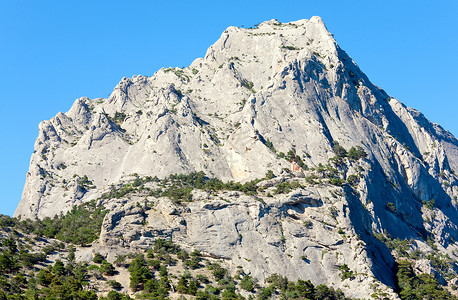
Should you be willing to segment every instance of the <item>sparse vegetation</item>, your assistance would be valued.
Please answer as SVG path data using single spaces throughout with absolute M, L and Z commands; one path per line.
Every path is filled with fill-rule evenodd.
M 354 272 L 350 270 L 347 264 L 342 264 L 344 265 L 339 266 L 340 276 L 342 281 L 343 281 L 347 279 L 353 279 L 355 275 Z
M 272 142 L 268 139 L 266 139 L 264 144 L 266 144 L 264 145 L 272 151 L 272 152 L 276 153 L 276 150 Z
M 424 273 L 417 276 L 414 272 L 410 262 L 407 260 L 400 260 L 397 265 L 398 265 L 397 277 L 399 289 L 399 296 L 403 299 L 457 299 L 456 297 L 451 295 L 448 291 L 444 289 L 432 275 Z
M 398 238 L 394 239 L 386 232 L 384 233 L 375 233 L 373 234 L 375 238 L 382 242 L 398 257 L 410 257 L 409 251 L 411 243 L 410 241 L 406 239 L 402 240 Z
M 335 290 L 324 285 L 314 286 L 311 281 L 298 280 L 297 282 L 290 282 L 287 278 L 277 274 L 273 274 L 266 279 L 267 287 L 260 289 L 260 293 L 257 299 L 268 299 L 271 297 L 282 299 L 321 299 L 335 299 L 344 300 L 348 299 L 340 289 Z
M 386 207 L 386 209 L 390 212 L 394 214 L 397 212 L 397 209 L 394 203 L 390 202 L 388 202 L 385 207 Z
M 41 216 L 58 211 L 59 197 L 67 203 L 84 203 L 78 206 L 64 206 L 67 212 L 40 220 L 25 220 L 0 215 L 0 300 L 85 299 L 347 299 L 341 290 L 360 295 L 373 288 L 373 299 L 396 298 L 395 292 L 402 299 L 456 299 L 449 291 L 458 295 L 458 253 L 456 241 L 457 179 L 453 171 L 455 161 L 448 159 L 451 137 L 443 130 L 427 123 L 419 113 L 400 106 L 381 90 L 373 86 L 343 51 L 328 51 L 327 38 L 306 39 L 319 19 L 288 24 L 269 21 L 258 30 L 230 28 L 205 58 L 194 61 L 189 68 L 164 68 L 151 78 L 123 79 L 106 104 L 99 105 L 99 100 L 78 100 L 71 111 L 41 125 L 24 196 L 31 207 L 20 206 L 19 213 Z M 251 36 L 276 48 L 267 57 L 262 48 L 244 54 L 231 39 L 240 35 Z M 412 139 L 407 135 L 417 132 L 419 122 L 427 125 L 420 137 Z M 311 45 L 298 59 L 298 44 Z M 303 35 L 292 39 L 288 27 L 301 27 L 293 33 Z M 283 274 L 290 274 L 306 280 L 291 281 Z M 133 174 L 129 172 L 158 174 L 162 178 Z M 314 285 L 324 280 L 335 286 Z M 66 172 L 84 172 L 70 178 Z M 265 273 L 277 269 L 282 275 Z M 218 48 L 229 50 L 218 56 Z M 237 178 L 240 182 L 229 181 L 225 178 Z M 103 234 L 98 242 L 104 217 Z M 172 174 L 184 169 L 187 174 Z M 335 70 L 327 73 L 326 65 Z
M 76 174 L 74 174 L 73 177 L 77 179 L 77 185 L 83 190 L 87 190 L 95 188 L 95 186 L 92 181 L 88 179 L 87 175 L 84 175 L 81 177 Z
M 113 118 L 113 121 L 119 126 L 125 121 L 126 117 L 127 117 L 125 113 L 120 112 L 116 112 Z
M 288 193 L 295 189 L 300 188 L 303 186 L 297 182 L 286 181 L 276 185 L 276 188 L 274 192 L 276 194 L 281 194 Z
M 299 166 L 299 167 L 303 169 L 307 169 L 307 167 L 300 156 L 296 154 L 296 153 L 295 149 L 290 149 L 292 150 L 289 150 L 285 157 L 288 161 L 292 161 L 296 162 Z
M 47 217 L 42 220 L 30 221 L 32 220 L 15 221 L 17 227 L 25 231 L 50 238 L 56 238 L 65 242 L 81 245 L 88 244 L 97 239 L 101 229 L 103 218 L 107 212 L 103 206 L 96 207 L 95 200 L 78 206 L 74 206 L 67 214 L 56 216 L 52 218 Z
M 436 199 L 432 198 L 431 199 L 427 201 L 425 200 L 422 201 L 422 203 L 427 209 L 432 210 L 434 209 L 436 204 L 435 205 L 435 200 Z
M 247 88 L 250 92 L 255 93 L 257 92 L 255 91 L 253 82 L 249 81 L 242 81 L 242 86 L 246 88 Z
M 302 48 L 294 47 L 296 46 L 286 45 L 288 46 L 284 46 L 280 47 L 283 49 L 292 50 L 302 50 Z
M 152 248 L 145 253 L 132 253 L 127 256 L 118 256 L 114 265 L 108 262 L 102 254 L 96 253 L 93 258 L 93 264 L 74 262 L 74 247 L 68 244 L 49 244 L 50 249 L 39 253 L 28 252 L 22 247 L 26 243 L 24 235 L 20 234 L 15 237 L 2 238 L 0 245 L 0 299 L 75 299 L 92 300 L 131 299 L 128 295 L 120 292 L 123 287 L 121 283 L 111 278 L 122 268 L 128 268 L 129 276 L 129 287 L 137 299 L 165 299 L 175 293 L 194 296 L 198 299 L 242 299 L 239 291 L 243 290 L 262 300 L 272 296 L 291 299 L 305 296 L 309 299 L 347 299 L 340 290 L 335 290 L 324 285 L 315 286 L 309 281 L 300 280 L 293 282 L 277 274 L 272 275 L 266 280 L 266 284 L 260 284 L 251 276 L 238 269 L 236 277 L 231 277 L 230 272 L 214 259 L 202 258 L 200 252 L 194 250 L 190 255 L 170 240 L 156 239 Z M 5 216 L 0 216 L 0 228 L 5 232 L 13 233 L 13 231 L 27 229 L 31 234 L 33 229 L 28 221 L 21 221 Z M 45 262 L 48 255 L 56 251 L 63 253 L 64 248 L 68 250 L 67 261 L 57 259 L 53 262 Z M 97 289 L 87 290 L 87 285 L 92 286 L 96 285 L 108 288 L 107 297 L 97 296 Z M 183 273 L 172 271 L 178 260 L 182 261 Z M 36 270 L 35 266 L 40 263 L 45 265 Z M 204 275 L 210 271 L 210 276 Z
M 197 189 L 215 192 L 223 190 L 235 191 L 239 191 L 248 195 L 256 195 L 258 189 L 256 185 L 261 179 L 254 180 L 243 183 L 230 181 L 225 183 L 219 179 L 207 177 L 204 172 L 194 172 L 187 175 L 183 174 L 173 174 L 161 180 L 157 178 L 146 177 L 144 178 L 137 177 L 137 179 L 132 182 L 124 184 L 119 187 L 112 187 L 111 191 L 102 195 L 103 199 L 119 198 L 123 197 L 130 193 L 139 192 L 143 191 L 148 195 L 158 197 L 168 197 L 176 202 L 187 201 L 192 201 L 192 197 L 191 192 L 195 189 Z M 160 188 L 154 189 L 145 188 L 145 183 L 155 181 Z

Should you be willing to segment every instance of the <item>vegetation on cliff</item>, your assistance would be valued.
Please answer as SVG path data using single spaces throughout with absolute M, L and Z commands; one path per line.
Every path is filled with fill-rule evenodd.
M 287 299 L 347 299 L 341 291 L 323 285 L 315 286 L 309 281 L 300 280 L 296 282 L 289 281 L 286 277 L 275 274 L 271 275 L 264 283 L 259 283 L 239 266 L 235 275 L 231 276 L 229 271 L 221 266 L 218 260 L 203 256 L 199 251 L 189 253 L 169 240 L 157 239 L 152 247 L 144 253 L 138 252 L 124 256 L 119 254 L 113 263 L 108 262 L 101 254 L 95 253 L 92 261 L 75 261 L 77 249 L 71 244 L 64 242 L 68 237 L 58 232 L 67 232 L 75 226 L 69 219 L 78 220 L 77 216 L 89 214 L 100 216 L 101 212 L 94 209 L 93 204 L 77 207 L 64 216 L 55 218 L 57 224 L 62 224 L 55 232 L 49 233 L 49 221 L 24 221 L 0 215 L 1 236 L 0 248 L 0 299 L 81 299 L 85 300 L 106 299 L 165 299 L 174 294 L 190 295 L 198 299 L 268 299 L 273 297 Z M 120 291 L 125 288 L 115 279 L 122 269 L 127 269 L 129 274 L 129 293 Z M 48 238 L 45 234 L 61 238 L 62 242 Z M 85 232 L 79 232 L 85 237 Z

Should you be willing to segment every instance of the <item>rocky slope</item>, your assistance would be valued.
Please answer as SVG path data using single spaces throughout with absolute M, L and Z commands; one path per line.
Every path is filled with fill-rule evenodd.
M 105 256 L 96 252 L 94 248 L 87 244 L 83 247 L 75 247 L 72 243 L 81 238 L 78 234 L 70 236 L 59 234 L 69 230 L 70 223 L 84 223 L 83 215 L 89 214 L 94 216 L 92 208 L 82 206 L 70 213 L 53 219 L 53 224 L 39 221 L 20 221 L 0 214 L 0 298 L 5 299 L 40 299 L 45 298 L 102 300 L 121 299 L 125 300 L 136 299 L 181 299 L 194 296 L 198 299 L 265 299 L 273 297 L 287 299 L 306 295 L 308 299 L 330 299 L 347 300 L 342 291 L 322 285 L 315 286 L 309 281 L 298 280 L 296 283 L 276 274 L 270 275 L 265 284 L 245 273 L 242 266 L 237 266 L 237 270 L 233 273 L 221 266 L 219 259 L 206 256 L 197 251 L 189 253 L 169 240 L 157 239 L 148 251 L 118 255 L 112 263 L 108 262 Z M 64 242 L 50 238 L 56 233 L 51 231 L 55 226 L 60 227 L 56 236 Z M 68 225 L 58 226 L 59 221 Z
M 293 279 L 302 278 L 339 287 L 351 296 L 364 297 L 386 293 L 393 297 L 395 259 L 404 255 L 383 245 L 408 239 L 407 253 L 423 253 L 414 263 L 418 272 L 430 272 L 445 284 L 451 284 L 456 273 L 457 199 L 458 140 L 438 125 L 430 122 L 419 112 L 404 105 L 370 82 L 348 55 L 339 47 L 318 16 L 308 20 L 286 23 L 267 21 L 252 29 L 229 27 L 203 57 L 196 59 L 189 67 L 161 69 L 151 77 L 137 76 L 122 79 L 108 99 L 77 99 L 69 111 L 41 123 L 22 198 L 15 215 L 27 218 L 43 218 L 67 211 L 74 205 L 95 199 L 112 210 L 105 219 L 99 245 L 101 252 L 118 251 L 148 247 L 157 236 L 168 237 L 182 245 L 227 260 L 229 267 L 241 265 L 259 279 L 274 271 Z M 249 195 L 236 191 L 193 191 L 190 202 L 176 201 L 152 192 L 158 186 L 153 181 L 124 193 L 114 193 L 147 176 L 163 178 L 171 174 L 203 171 L 208 177 L 244 182 L 264 177 L 270 169 L 276 178 L 259 182 L 258 192 Z M 432 253 L 451 262 L 444 272 L 425 257 Z M 343 281 L 337 269 L 345 264 L 357 275 Z M 287 172 L 294 160 L 300 164 L 299 171 Z M 288 191 L 277 190 L 285 183 L 294 188 Z

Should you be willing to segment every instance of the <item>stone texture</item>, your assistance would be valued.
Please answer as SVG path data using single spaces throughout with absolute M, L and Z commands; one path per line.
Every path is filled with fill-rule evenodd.
M 278 153 L 294 149 L 310 169 L 326 163 L 333 157 L 332 144 L 337 141 L 345 148 L 361 146 L 368 155 L 363 161 L 349 162 L 339 170 L 342 180 L 359 173 L 361 177 L 354 192 L 347 186 L 335 200 L 328 185 L 297 191 L 284 197 L 264 198 L 265 204 L 245 195 L 224 192 L 222 200 L 200 191 L 194 193 L 195 202 L 179 208 L 167 199 L 147 199 L 154 202 L 154 210 L 139 206 L 134 201 L 143 203 L 144 196 L 105 203 L 111 210 L 107 216 L 99 243 L 102 248 L 146 247 L 158 236 L 169 237 L 190 247 L 227 260 L 234 266 L 240 264 L 262 280 L 271 271 L 297 278 L 308 278 L 316 282 L 333 283 L 352 295 L 365 298 L 373 292 L 372 275 L 383 291 L 393 285 L 392 258 L 372 236 L 372 232 L 387 232 L 393 237 L 423 242 L 426 234 L 433 233 L 440 250 L 455 259 L 457 234 L 457 200 L 458 141 L 448 132 L 372 84 L 351 58 L 339 47 L 319 17 L 283 24 L 273 20 L 261 23 L 256 29 L 229 27 L 208 50 L 204 58 L 198 58 L 189 67 L 161 69 L 151 77 L 137 76 L 122 79 L 108 99 L 77 99 L 69 111 L 41 123 L 22 198 L 14 216 L 42 218 L 67 211 L 76 204 L 98 198 L 112 186 L 129 180 L 131 174 L 164 177 L 170 174 L 200 171 L 223 180 L 246 181 L 263 177 L 268 169 L 279 175 L 290 165 L 265 145 L 269 140 Z M 340 281 L 336 267 L 344 262 L 359 274 L 355 280 Z M 283 176 L 259 184 L 266 189 L 289 176 Z M 432 211 L 424 208 L 422 202 L 434 198 L 436 205 Z M 385 208 L 388 202 L 395 204 L 395 214 Z M 308 219 L 314 224 L 311 230 L 302 224 Z M 84 174 L 93 184 L 80 184 Z M 337 216 L 328 215 L 332 206 L 337 212 Z M 345 233 L 345 237 L 335 231 L 339 226 Z

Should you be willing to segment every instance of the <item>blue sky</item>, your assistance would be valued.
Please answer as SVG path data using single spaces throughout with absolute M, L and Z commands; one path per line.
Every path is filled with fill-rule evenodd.
M 52 117 L 59 111 L 67 112 L 75 99 L 84 96 L 92 98 L 107 97 L 123 76 L 129 77 L 139 74 L 150 76 L 161 67 L 188 66 L 195 58 L 204 56 L 207 48 L 217 40 L 226 27 L 233 25 L 249 27 L 257 23 L 276 18 L 282 23 L 320 15 L 341 47 L 351 56 L 374 83 L 409 106 L 420 110 L 431 120 L 458 136 L 458 21 L 458 0 L 354 1 L 237 1 L 139 1 L 43 1 L 5 0 L 0 2 L 0 99 L 2 103 L 0 162 L 3 170 L 0 174 L 0 213 L 12 215 L 20 199 L 39 122 Z

